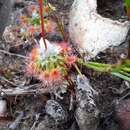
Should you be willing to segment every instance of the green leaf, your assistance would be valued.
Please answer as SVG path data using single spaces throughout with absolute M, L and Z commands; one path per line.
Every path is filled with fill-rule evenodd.
M 46 6 L 47 4 L 47 0 L 44 0 L 44 1 L 43 5 Z
M 118 72 L 126 76 L 130 77 L 130 73 L 128 73 L 124 71 L 120 71 Z
M 34 25 L 40 25 L 40 21 L 39 17 L 35 18 L 32 18 L 30 21 L 31 24 Z
M 111 74 L 125 80 L 130 82 L 130 77 L 129 77 L 117 72 L 111 72 Z
M 130 68 L 126 67 L 123 67 L 120 69 L 126 72 L 130 72 Z
M 127 9 L 130 8 L 130 0 L 125 0 L 125 5 Z

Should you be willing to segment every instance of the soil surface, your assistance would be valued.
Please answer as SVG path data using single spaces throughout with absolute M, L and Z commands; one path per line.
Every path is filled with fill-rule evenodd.
M 74 96 L 73 110 L 69 111 L 70 99 L 71 94 L 68 90 L 67 93 L 63 94 L 63 99 L 56 98 L 56 96 L 52 93 L 41 94 L 41 95 L 36 94 L 32 94 L 9 96 L 6 97 L 8 102 L 8 110 L 12 118 L 5 119 L 0 122 L 0 130 L 8 130 L 10 126 L 11 129 L 24 130 L 79 130 L 75 117 L 76 101 Z M 99 97 L 96 99 L 96 103 L 100 112 L 99 122 L 98 130 L 117 130 L 118 124 L 115 118 L 114 111 L 114 103 L 119 99 L 129 93 L 129 83 L 118 78 L 104 73 L 98 73 L 94 71 L 89 69 L 83 68 L 79 66 L 84 74 L 86 75 L 94 89 L 99 93 Z M 16 42 L 12 43 L 7 43 L 2 39 L 0 42 L 0 50 L 6 50 L 4 51 L 10 52 L 6 54 L 0 51 L 0 88 L 8 89 L 17 88 L 15 87 L 21 88 L 27 86 L 29 86 L 40 83 L 37 80 L 26 76 L 25 71 L 26 62 L 25 58 L 19 57 L 18 55 L 22 55 L 26 56 L 31 49 L 34 43 L 24 43 L 20 44 Z M 98 12 L 105 17 L 108 17 L 114 19 L 119 19 L 121 20 L 126 18 L 122 0 L 98 0 Z M 127 40 L 118 47 L 110 48 L 105 51 L 100 53 L 97 57 L 92 60 L 104 63 L 116 63 L 127 56 L 127 50 L 129 34 Z M 56 7 L 56 13 L 63 23 L 65 28 L 66 34 L 68 31 L 69 11 L 72 4 L 74 0 L 48 0 L 52 5 Z M 63 121 L 57 122 L 51 117 L 46 113 L 45 107 L 48 100 L 52 99 L 58 102 L 64 109 L 68 116 Z M 27 0 L 16 3 L 13 7 L 13 12 L 14 12 L 23 8 L 29 0 Z M 11 15 L 11 24 L 14 15 Z M 2 8 L 0 3 L 0 14 Z M 14 53 L 17 55 L 11 55 L 10 53 Z M 0 28 L 1 31 L 1 25 Z

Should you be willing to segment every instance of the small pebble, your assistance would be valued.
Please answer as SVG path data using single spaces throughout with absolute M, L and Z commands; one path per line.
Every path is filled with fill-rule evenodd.
M 67 115 L 65 111 L 59 103 L 54 100 L 48 100 L 45 107 L 46 113 L 51 116 L 54 120 L 58 122 L 65 121 L 66 121 L 67 117 Z

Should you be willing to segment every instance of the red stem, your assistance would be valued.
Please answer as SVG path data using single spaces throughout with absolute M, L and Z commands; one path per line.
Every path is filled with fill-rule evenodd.
M 41 18 L 41 22 L 42 34 L 41 32 L 44 43 L 46 51 L 47 49 L 47 45 L 45 39 L 44 26 L 44 18 L 43 14 L 45 14 L 43 12 L 44 8 L 43 10 L 44 4 L 43 6 L 44 2 L 43 0 L 39 0 L 40 11 L 39 9 L 40 13 L 39 11 Z

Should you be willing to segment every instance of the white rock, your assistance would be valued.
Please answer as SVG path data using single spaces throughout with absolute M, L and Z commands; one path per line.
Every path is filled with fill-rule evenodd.
M 0 99 L 0 116 L 4 116 L 5 112 L 6 114 L 7 108 L 7 104 L 6 100 L 4 100 Z
M 70 18 L 69 29 L 70 37 L 74 43 L 78 45 L 79 49 L 83 51 L 88 52 L 89 56 L 92 57 L 96 56 L 100 51 L 102 51 L 111 46 L 117 46 L 123 42 L 124 41 L 125 41 L 129 28 L 130 23 L 128 21 L 121 23 L 122 22 L 112 20 L 108 18 L 105 18 L 101 16 L 97 13 L 97 0 L 74 0 L 70 13 Z

